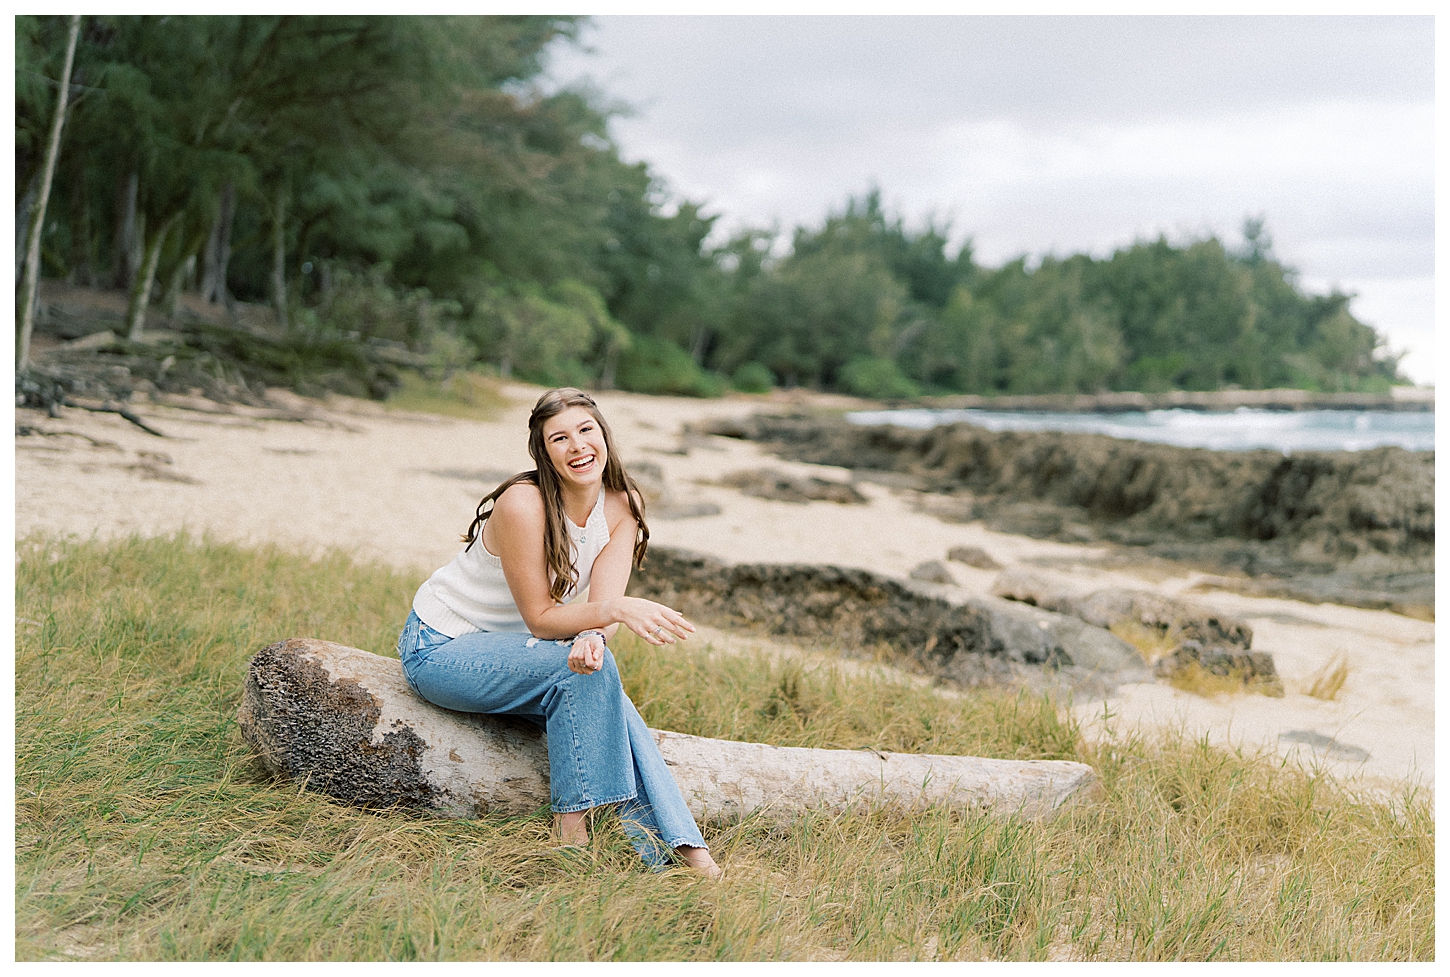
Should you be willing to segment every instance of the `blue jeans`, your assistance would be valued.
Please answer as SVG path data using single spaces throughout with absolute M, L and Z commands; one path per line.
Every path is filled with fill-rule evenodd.
M 453 639 L 427 626 L 412 612 L 399 638 L 398 651 L 407 683 L 422 699 L 456 711 L 520 716 L 544 727 L 548 747 L 552 809 L 560 814 L 618 803 L 620 819 L 633 845 L 647 863 L 658 869 L 669 865 L 673 849 L 680 846 L 707 847 L 643 719 L 624 692 L 612 652 L 605 650 L 603 667 L 591 676 L 572 672 L 566 664 L 572 641 L 541 640 L 525 632 L 474 632 Z

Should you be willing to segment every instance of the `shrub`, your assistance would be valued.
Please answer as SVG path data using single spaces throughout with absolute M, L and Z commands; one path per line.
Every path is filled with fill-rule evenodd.
M 648 336 L 635 336 L 629 346 L 621 353 L 616 383 L 620 388 L 639 393 L 713 397 L 721 396 L 725 384 L 719 375 L 704 370 L 681 348 L 670 341 Z
M 906 398 L 920 396 L 920 391 L 916 384 L 903 374 L 895 362 L 884 358 L 862 358 L 853 359 L 843 367 L 840 374 L 840 383 L 849 392 L 858 396 L 874 399 Z
M 345 335 L 354 334 L 360 338 L 373 338 L 411 344 L 421 336 L 440 327 L 442 318 L 456 318 L 461 311 L 457 302 L 432 299 L 426 289 L 394 288 L 388 284 L 389 268 L 380 264 L 359 275 L 342 268 L 333 273 L 331 286 L 315 310 L 319 322 Z
M 774 386 L 774 374 L 766 367 L 757 361 L 751 361 L 743 364 L 735 370 L 731 377 L 731 384 L 739 391 L 750 393 L 762 393 L 769 392 Z

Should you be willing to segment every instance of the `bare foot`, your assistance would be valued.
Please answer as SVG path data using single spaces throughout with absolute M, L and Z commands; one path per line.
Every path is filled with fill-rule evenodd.
M 581 811 L 554 815 L 554 837 L 558 847 L 586 847 L 589 841 L 587 817 L 588 811 Z
M 680 846 L 674 850 L 682 861 L 692 870 L 710 879 L 719 879 L 724 872 L 713 859 L 707 849 L 690 846 Z

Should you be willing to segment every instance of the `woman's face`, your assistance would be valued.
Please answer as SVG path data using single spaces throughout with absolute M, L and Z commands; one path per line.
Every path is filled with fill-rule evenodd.
M 593 415 L 583 406 L 569 407 L 544 422 L 543 437 L 551 462 L 565 484 L 584 486 L 598 484 L 601 480 L 608 455 L 602 428 Z

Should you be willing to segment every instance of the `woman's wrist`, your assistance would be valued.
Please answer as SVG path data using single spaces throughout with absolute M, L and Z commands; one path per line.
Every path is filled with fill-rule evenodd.
M 598 637 L 601 642 L 607 642 L 607 635 L 603 629 L 595 628 L 590 628 L 581 631 L 577 634 L 575 640 L 591 635 Z

